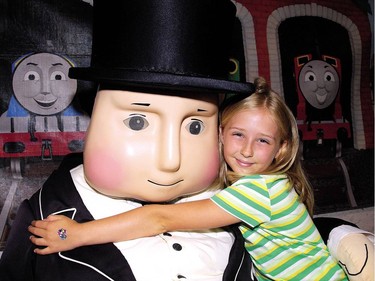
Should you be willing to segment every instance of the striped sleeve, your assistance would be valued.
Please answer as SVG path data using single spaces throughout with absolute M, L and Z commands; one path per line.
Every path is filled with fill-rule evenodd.
M 259 176 L 249 176 L 241 179 L 233 185 L 226 188 L 211 198 L 211 200 L 226 211 L 239 219 L 248 225 L 254 227 L 262 223 L 270 221 L 271 215 L 270 198 L 265 179 Z

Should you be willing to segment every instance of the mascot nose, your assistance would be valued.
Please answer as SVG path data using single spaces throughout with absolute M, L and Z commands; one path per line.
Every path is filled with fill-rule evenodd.
M 158 151 L 159 157 L 158 156 L 159 161 L 158 165 L 161 170 L 166 171 L 172 172 L 177 171 L 180 167 L 180 131 L 178 127 L 178 130 L 175 126 L 171 126 L 165 129 L 160 138 L 159 147 Z

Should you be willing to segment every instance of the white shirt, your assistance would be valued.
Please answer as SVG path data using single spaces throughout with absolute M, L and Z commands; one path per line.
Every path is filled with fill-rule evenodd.
M 222 280 L 223 273 L 228 263 L 229 254 L 234 240 L 233 235 L 220 229 L 214 229 L 210 231 L 180 232 L 172 232 L 151 237 L 142 238 L 123 242 L 115 243 L 115 246 L 120 250 L 127 260 L 131 267 L 137 281 L 157 281 L 180 280 L 193 280 L 216 281 Z M 95 219 L 99 219 L 117 214 L 142 206 L 141 204 L 127 200 L 110 198 L 98 193 L 87 184 L 84 178 L 83 164 L 71 170 L 71 174 L 75 185 L 85 205 Z M 206 198 L 210 198 L 215 192 L 211 191 L 201 193 L 181 200 L 177 202 L 193 201 Z

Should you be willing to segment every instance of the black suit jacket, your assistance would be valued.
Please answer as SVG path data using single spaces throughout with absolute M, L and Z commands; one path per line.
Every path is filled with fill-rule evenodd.
M 82 163 L 82 153 L 67 156 L 62 162 L 58 170 L 54 171 L 40 190 L 35 193 L 30 199 L 22 202 L 12 225 L 8 240 L 0 262 L 0 276 L 2 281 L 27 281 L 38 280 L 42 281 L 75 280 L 79 281 L 86 280 L 113 280 L 136 281 L 128 263 L 122 254 L 112 243 L 82 247 L 59 254 L 54 254 L 43 256 L 37 255 L 33 253 L 34 246 L 29 239 L 30 234 L 27 229 L 32 220 L 38 220 L 58 211 L 69 217 L 74 215 L 74 219 L 79 222 L 89 221 L 94 219 L 85 206 L 74 185 L 69 171 L 73 168 Z M 231 281 L 238 280 L 250 280 L 251 261 L 248 254 L 244 248 L 244 240 L 237 227 L 229 227 L 236 239 L 230 254 L 229 263 L 224 274 L 223 280 Z

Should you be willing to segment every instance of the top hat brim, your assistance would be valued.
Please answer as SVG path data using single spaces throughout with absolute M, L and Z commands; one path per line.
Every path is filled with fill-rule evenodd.
M 113 68 L 108 69 L 89 67 L 74 67 L 69 69 L 69 76 L 70 78 L 96 82 L 100 84 L 110 84 L 116 86 L 120 89 L 132 88 L 179 91 L 206 91 L 216 93 L 225 93 L 248 94 L 255 92 L 255 86 L 251 83 L 212 78 L 207 77 L 191 76 L 183 74 L 134 70 L 120 69 Z

